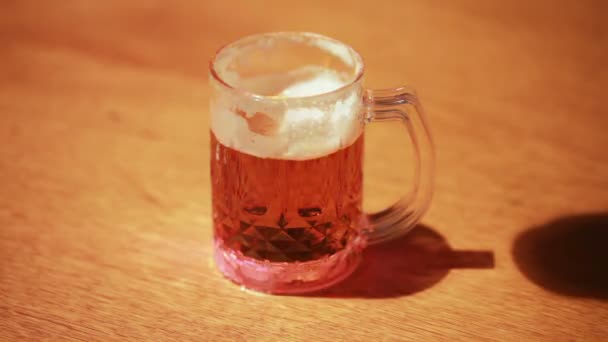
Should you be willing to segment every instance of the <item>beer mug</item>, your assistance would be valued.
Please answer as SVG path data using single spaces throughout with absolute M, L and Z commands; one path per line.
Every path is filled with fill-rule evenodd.
M 254 290 L 273 293 L 299 293 L 319 290 L 343 280 L 356 268 L 366 245 L 389 240 L 406 233 L 418 222 L 429 206 L 433 185 L 434 152 L 431 138 L 421 105 L 416 95 L 408 88 L 369 90 L 362 87 L 364 66 L 361 56 L 351 47 L 333 39 L 313 33 L 280 32 L 249 36 L 221 48 L 210 62 L 211 170 L 215 261 L 221 272 L 233 282 Z M 368 215 L 362 211 L 362 168 L 364 145 L 364 128 L 368 123 L 388 120 L 401 122 L 407 131 L 414 151 L 414 179 L 404 197 L 392 206 L 380 212 Z

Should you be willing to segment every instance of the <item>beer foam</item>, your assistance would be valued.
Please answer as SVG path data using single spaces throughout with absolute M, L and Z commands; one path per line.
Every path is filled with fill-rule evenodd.
M 326 69 L 320 68 L 322 69 L 317 70 L 311 79 L 297 82 L 287 87 L 281 91 L 280 95 L 287 97 L 300 97 L 317 95 L 335 90 L 345 85 L 345 83 L 336 72 Z M 301 68 L 310 70 L 314 68 Z
M 303 160 L 322 157 L 350 145 L 361 134 L 360 104 L 361 106 L 360 89 L 358 85 L 341 90 L 335 94 L 306 99 L 306 97 L 329 93 L 339 89 L 348 84 L 344 77 L 331 69 L 318 67 L 308 67 L 307 78 L 295 81 L 283 88 L 272 100 L 279 103 L 272 106 L 265 106 L 263 101 L 241 101 L 236 97 L 211 105 L 211 128 L 218 141 L 226 146 L 248 154 L 264 158 Z M 282 104 L 281 99 L 286 100 Z

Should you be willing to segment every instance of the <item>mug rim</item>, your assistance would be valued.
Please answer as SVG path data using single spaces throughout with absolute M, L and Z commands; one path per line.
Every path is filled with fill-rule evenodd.
M 283 102 L 292 100 L 296 101 L 303 100 L 312 100 L 339 93 L 351 87 L 361 81 L 365 69 L 365 65 L 362 56 L 351 46 L 339 40 L 323 35 L 317 33 L 302 31 L 278 31 L 255 34 L 246 36 L 220 47 L 209 61 L 209 69 L 211 77 L 216 81 L 224 88 L 241 96 L 248 97 L 258 101 L 279 101 Z M 235 87 L 222 79 L 215 67 L 217 59 L 221 53 L 227 49 L 249 40 L 256 40 L 265 37 L 276 37 L 279 36 L 299 36 L 310 37 L 327 41 L 344 46 L 354 57 L 354 61 L 356 72 L 354 78 L 345 84 L 333 90 L 313 95 L 288 97 L 277 95 L 264 95 L 255 93 L 241 88 Z

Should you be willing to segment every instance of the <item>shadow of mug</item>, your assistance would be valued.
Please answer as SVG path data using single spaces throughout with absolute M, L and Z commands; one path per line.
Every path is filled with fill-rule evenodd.
M 430 288 L 446 276 L 450 269 L 459 268 L 494 268 L 494 253 L 490 251 L 460 251 L 451 249 L 447 242 L 439 233 L 424 225 L 420 225 L 403 237 L 383 244 L 371 246 L 364 251 L 362 263 L 352 276 L 333 287 L 326 290 L 311 294 L 312 296 L 339 297 L 383 298 L 409 295 Z
M 530 228 L 519 234 L 514 242 L 512 252 L 515 263 L 526 277 L 538 285 L 550 291 L 564 295 L 608 300 L 608 213 L 595 213 L 591 214 L 562 217 L 540 226 Z

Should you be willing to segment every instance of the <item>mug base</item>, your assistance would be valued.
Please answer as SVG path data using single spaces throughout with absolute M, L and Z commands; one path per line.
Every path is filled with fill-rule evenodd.
M 218 239 L 214 244 L 214 254 L 216 265 L 223 275 L 233 282 L 246 288 L 256 291 L 275 294 L 298 294 L 317 291 L 330 287 L 342 281 L 352 274 L 361 261 L 361 253 L 364 244 L 363 239 L 358 239 L 341 251 L 314 261 L 300 262 L 276 262 L 264 261 L 245 256 L 234 250 L 226 248 Z

